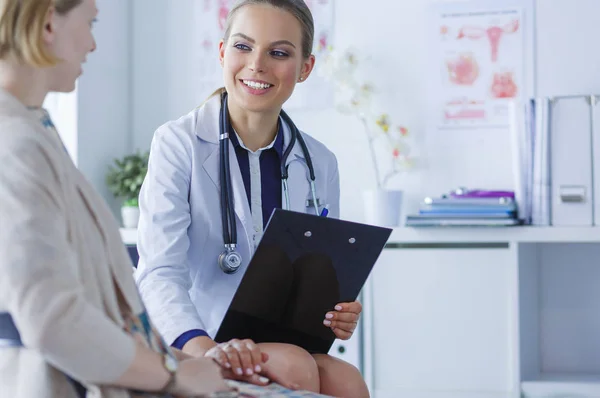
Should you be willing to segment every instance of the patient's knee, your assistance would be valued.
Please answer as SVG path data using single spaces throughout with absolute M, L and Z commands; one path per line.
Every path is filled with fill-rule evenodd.
M 320 388 L 319 371 L 316 363 L 314 359 L 308 352 L 301 348 L 293 345 L 276 343 L 264 343 L 260 345 L 261 351 L 266 352 L 269 356 L 267 363 L 273 381 L 280 383 L 287 387 L 294 385 L 299 389 L 308 390 L 314 392 L 319 392 Z

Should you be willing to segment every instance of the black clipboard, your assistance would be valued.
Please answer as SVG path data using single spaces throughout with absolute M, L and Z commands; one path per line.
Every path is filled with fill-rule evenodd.
M 218 343 L 234 339 L 251 339 L 258 343 L 267 342 L 289 343 L 302 347 L 311 353 L 327 353 L 336 338 L 332 330 L 322 324 L 327 311 L 332 311 L 336 303 L 355 301 L 391 233 L 391 229 L 279 209 L 274 209 L 259 245 L 230 304 L 215 338 Z

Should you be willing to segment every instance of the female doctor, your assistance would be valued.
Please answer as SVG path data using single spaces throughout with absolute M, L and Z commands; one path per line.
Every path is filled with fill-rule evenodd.
M 159 330 L 170 344 L 192 355 L 212 357 L 225 368 L 230 368 L 239 379 L 266 385 L 271 379 L 292 388 L 301 388 L 329 395 L 364 398 L 370 396 L 360 373 L 351 365 L 327 355 L 311 355 L 299 347 L 277 343 L 256 344 L 249 340 L 233 340 L 219 345 L 213 340 L 262 234 L 268 218 L 275 207 L 314 214 L 328 207 L 330 217 L 339 217 L 339 178 L 336 158 L 323 144 L 298 130 L 281 109 L 297 83 L 307 79 L 316 61 L 312 53 L 314 26 L 312 16 L 303 0 L 241 0 L 233 7 L 228 16 L 224 38 L 218 47 L 225 85 L 197 109 L 158 128 L 152 140 L 148 171 L 139 198 L 141 212 L 138 233 L 139 264 L 135 275 L 144 301 Z M 360 302 L 339 304 L 323 317 L 324 327 L 330 327 L 338 338 L 348 339 L 354 331 L 361 311 Z

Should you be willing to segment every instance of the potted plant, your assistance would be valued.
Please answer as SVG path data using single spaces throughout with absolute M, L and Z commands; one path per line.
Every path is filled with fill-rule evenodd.
M 109 166 L 106 178 L 106 183 L 109 189 L 116 198 L 123 200 L 121 211 L 122 222 L 125 228 L 137 228 L 139 217 L 138 199 L 141 186 L 145 177 L 147 170 L 149 152 L 141 153 L 137 152 L 118 159 L 114 159 L 114 165 Z

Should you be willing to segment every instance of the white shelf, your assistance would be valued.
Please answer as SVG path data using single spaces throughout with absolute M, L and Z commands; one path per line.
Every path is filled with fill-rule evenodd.
M 123 243 L 127 245 L 136 245 L 137 243 L 137 229 L 134 229 L 120 228 L 120 232 Z
M 388 243 L 447 243 L 512 242 L 520 243 L 551 242 L 559 243 L 582 242 L 600 242 L 600 227 L 546 227 L 524 226 L 522 227 L 426 227 L 418 228 L 406 227 L 394 229 Z
M 524 381 L 521 385 L 524 398 L 539 398 L 558 397 L 581 398 L 595 398 L 600 397 L 600 375 L 544 375 L 539 377 L 539 380 L 531 381 Z
M 525 243 L 544 242 L 566 243 L 573 242 L 595 242 L 600 243 L 600 227 L 543 227 L 526 226 L 522 227 L 448 227 L 430 228 L 394 228 L 388 243 L 453 243 L 504 242 L 521 242 Z M 120 228 L 120 232 L 123 242 L 128 245 L 135 245 L 137 241 L 137 229 Z

